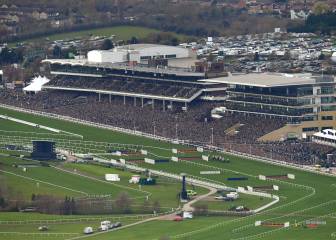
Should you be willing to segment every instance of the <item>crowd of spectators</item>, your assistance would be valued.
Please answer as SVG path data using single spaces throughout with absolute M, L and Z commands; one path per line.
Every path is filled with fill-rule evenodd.
M 274 142 L 266 144 L 262 146 L 263 150 L 276 158 L 281 160 L 285 159 L 289 159 L 291 161 L 295 161 L 301 164 L 316 164 L 320 163 L 320 159 L 326 159 L 326 155 L 332 152 L 333 148 L 328 146 L 315 144 L 310 142 L 303 142 L 295 140 L 285 142 Z
M 326 159 L 327 154 L 333 152 L 333 148 L 311 143 L 299 141 L 292 141 L 265 143 L 258 142 L 258 138 L 272 131 L 280 128 L 286 124 L 286 120 L 261 116 L 225 113 L 221 119 L 211 119 L 211 110 L 221 104 L 210 102 L 195 102 L 188 105 L 188 111 L 183 110 L 184 104 L 175 103 L 169 108 L 163 108 L 162 101 L 156 100 L 153 107 L 153 100 L 146 100 L 143 105 L 131 98 L 126 98 L 125 103 L 123 97 L 114 97 L 110 100 L 108 96 L 104 95 L 100 98 L 95 94 L 50 90 L 41 92 L 35 95 L 24 94 L 2 89 L 0 93 L 0 103 L 64 115 L 86 120 L 153 134 L 160 136 L 190 141 L 203 144 L 211 144 L 228 149 L 291 162 L 307 164 L 317 163 Z

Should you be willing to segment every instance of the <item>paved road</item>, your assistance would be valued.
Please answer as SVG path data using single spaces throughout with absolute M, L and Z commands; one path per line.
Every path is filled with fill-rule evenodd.
M 185 204 L 184 205 L 182 209 L 184 211 L 192 211 L 194 210 L 194 206 L 193 208 L 192 205 L 199 201 L 212 195 L 216 193 L 217 191 L 217 189 L 209 187 L 207 187 L 210 191 L 206 194 L 197 196 L 197 197 Z

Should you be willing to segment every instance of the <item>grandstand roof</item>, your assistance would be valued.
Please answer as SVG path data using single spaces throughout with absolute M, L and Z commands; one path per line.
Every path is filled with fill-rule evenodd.
M 317 84 L 316 79 L 311 76 L 306 74 L 296 75 L 289 74 L 269 73 L 253 73 L 249 74 L 242 74 L 232 75 L 227 77 L 223 77 L 201 80 L 199 81 L 216 83 L 231 84 L 250 86 L 259 87 L 282 87 L 287 86 L 304 85 Z
M 129 70 L 133 70 L 143 72 L 163 73 L 170 74 L 174 74 L 180 76 L 195 76 L 204 77 L 204 73 L 195 72 L 188 68 L 174 67 L 159 68 L 144 66 L 139 64 L 137 65 L 131 66 L 126 63 L 92 63 L 87 61 L 87 59 L 46 59 L 41 61 L 43 63 L 58 64 L 63 65 L 80 66 L 89 67 L 117 69 Z

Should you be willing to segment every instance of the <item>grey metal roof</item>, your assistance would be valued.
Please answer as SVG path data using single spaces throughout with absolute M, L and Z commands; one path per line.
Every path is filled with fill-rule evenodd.
M 209 79 L 199 80 L 203 82 L 215 83 L 232 84 L 249 86 L 262 87 L 279 87 L 286 86 L 305 85 L 316 84 L 316 79 L 310 75 L 306 74 L 295 75 L 289 74 L 267 73 L 253 73 L 249 74 L 245 74 L 233 75 L 226 77 L 222 77 Z

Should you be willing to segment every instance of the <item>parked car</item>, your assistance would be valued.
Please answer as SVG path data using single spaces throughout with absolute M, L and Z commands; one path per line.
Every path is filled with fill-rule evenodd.
M 239 212 L 241 211 L 244 211 L 245 210 L 244 206 L 238 206 L 234 209 Z
M 38 229 L 40 231 L 48 231 L 49 228 L 48 227 L 44 225 L 45 226 L 39 226 Z
M 216 196 L 215 199 L 218 200 L 225 200 L 226 197 L 224 196 Z
M 94 232 L 92 227 L 85 227 L 83 233 L 86 234 L 92 234 Z
M 192 196 L 196 196 L 197 194 L 197 192 L 193 190 L 187 190 L 187 194 L 189 197 Z
M 113 224 L 112 223 L 112 228 L 118 228 L 122 226 L 122 223 L 121 222 L 117 222 Z

